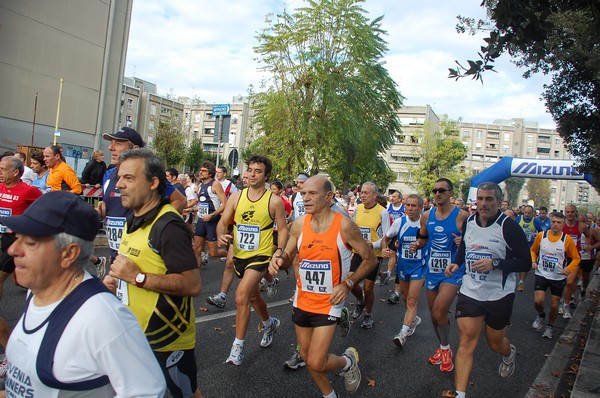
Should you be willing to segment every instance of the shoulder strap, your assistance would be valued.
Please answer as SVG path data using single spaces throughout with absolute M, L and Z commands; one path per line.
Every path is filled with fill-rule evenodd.
M 105 287 L 97 278 L 94 277 L 83 282 L 72 291 L 54 310 L 48 318 L 48 326 L 40 345 L 40 350 L 37 357 L 36 368 L 39 379 L 47 386 L 51 388 L 73 391 L 86 391 L 98 388 L 106 385 L 110 383 L 108 376 L 104 375 L 95 379 L 77 382 L 68 383 L 64 383 L 56 379 L 53 373 L 54 358 L 56 349 L 59 341 L 66 327 L 71 319 L 84 303 L 91 297 L 99 293 L 109 292 Z
M 168 211 L 155 221 L 150 231 L 148 239 L 148 245 L 153 252 L 160 254 L 161 241 L 161 237 L 165 227 L 171 222 L 178 220 L 182 220 L 180 215 L 171 211 Z

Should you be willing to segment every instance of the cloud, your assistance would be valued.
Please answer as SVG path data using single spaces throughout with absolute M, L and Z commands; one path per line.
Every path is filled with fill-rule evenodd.
M 483 84 L 467 79 L 456 81 L 448 78 L 448 68 L 454 66 L 455 60 L 464 61 L 475 58 L 482 43 L 482 36 L 458 35 L 455 29 L 457 15 L 480 17 L 484 15 L 478 1 L 451 2 L 440 0 L 417 3 L 404 0 L 370 0 L 359 4 L 368 11 L 371 19 L 383 15 L 382 28 L 387 31 L 389 51 L 384 60 L 391 76 L 397 83 L 406 105 L 431 105 L 436 113 L 449 115 L 452 120 L 461 117 L 464 121 L 490 123 L 494 120 L 520 117 L 539 122 L 542 127 L 554 127 L 553 122 L 540 99 L 544 84 L 549 78 L 539 76 L 526 80 L 521 77 L 522 72 L 509 62 L 508 58 L 501 58 L 496 66 L 498 73 L 486 73 Z M 265 16 L 270 13 L 280 13 L 285 6 L 289 10 L 307 3 L 300 0 L 255 0 L 249 1 L 235 0 L 215 2 L 206 0 L 147 0 L 134 3 L 126 69 L 126 73 L 156 83 L 160 94 L 172 89 L 176 95 L 192 96 L 197 95 L 208 102 L 229 102 L 234 95 L 246 93 L 250 85 L 259 86 L 261 77 L 252 47 L 258 44 L 256 34 L 266 26 Z

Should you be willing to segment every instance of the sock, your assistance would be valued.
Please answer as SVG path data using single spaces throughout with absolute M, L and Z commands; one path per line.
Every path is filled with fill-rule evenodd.
M 466 398 L 466 392 L 460 391 L 455 391 L 457 395 L 456 398 Z
M 227 296 L 227 293 L 223 292 L 221 292 L 217 295 L 221 298 L 225 300 Z
M 510 352 L 509 356 L 503 357 L 503 361 L 508 364 L 514 360 L 514 355 L 512 350 L 510 350 Z
M 395 290 L 395 292 L 399 297 L 401 294 L 401 290 Z
M 342 357 L 346 360 L 346 364 L 343 368 L 342 370 L 345 372 L 349 370 L 352 364 L 352 362 L 350 358 L 348 356 L 344 355 Z
M 237 338 L 234 339 L 234 344 L 236 344 L 242 347 L 244 346 L 244 340 L 241 340 Z
M 269 327 L 271 324 L 271 317 L 269 317 L 266 321 L 262 321 L 263 325 L 265 326 L 263 327 Z
M 326 395 L 323 395 L 323 398 L 337 398 L 337 393 L 336 395 L 335 390 L 332 390 L 332 392 Z
M 403 324 L 401 332 L 405 332 L 404 333 L 408 332 L 408 331 L 410 328 L 410 326 L 405 324 Z
M 388 278 L 389 277 L 391 276 L 391 273 L 389 270 L 385 272 Z
M 450 345 L 441 345 L 440 343 L 440 349 L 445 350 L 450 350 Z

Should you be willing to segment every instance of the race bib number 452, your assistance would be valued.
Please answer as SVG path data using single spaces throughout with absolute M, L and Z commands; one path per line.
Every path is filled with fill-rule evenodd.
M 333 290 L 331 261 L 324 261 L 304 260 L 300 265 L 299 269 L 302 287 L 302 291 L 319 294 L 331 294 Z

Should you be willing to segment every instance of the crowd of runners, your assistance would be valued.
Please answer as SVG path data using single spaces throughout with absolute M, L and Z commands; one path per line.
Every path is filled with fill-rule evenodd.
M 0 235 L 1 241 L 0 298 L 4 281 L 13 273 L 16 283 L 30 290 L 25 311 L 12 333 L 4 321 L 0 323 L 0 342 L 6 349 L 6 396 L 59 396 L 62 391 L 85 391 L 122 396 L 162 396 L 167 388 L 173 397 L 202 397 L 197 379 L 196 334 L 193 299 L 201 293 L 201 271 L 211 256 L 224 262 L 220 291 L 206 297 L 207 303 L 220 309 L 234 301 L 236 309 L 235 336 L 226 363 L 243 367 L 247 331 L 253 308 L 262 323 L 261 347 L 270 347 L 279 329 L 292 327 L 269 314 L 263 294 L 270 298 L 277 294 L 280 272 L 293 273 L 296 283 L 291 317 L 296 333 L 296 352 L 281 364 L 290 369 L 306 367 L 323 398 L 337 397 L 327 374 L 342 371 L 346 391 L 353 392 L 360 387 L 359 347 L 349 347 L 342 353 L 329 352 L 335 335 L 346 336 L 352 323 L 369 330 L 376 325 L 378 305 L 404 305 L 403 315 L 397 332 L 389 341 L 402 350 L 420 327 L 432 327 L 437 337 L 423 361 L 455 375 L 455 389 L 441 392 L 444 397 L 465 397 L 482 328 L 489 348 L 499 354 L 499 377 L 508 378 L 515 372 L 517 347 L 507 337 L 515 295 L 525 290 L 525 279 L 531 271 L 535 287 L 531 327 L 550 340 L 557 317 L 570 318 L 572 309 L 584 299 L 597 256 L 600 236 L 593 213 L 579 214 L 574 204 L 552 211 L 527 205 L 511 208 L 497 183 L 483 183 L 478 187 L 475 201 L 466 203 L 448 178 L 437 179 L 428 197 L 394 191 L 384 195 L 375 183 L 367 181 L 347 192 L 337 191 L 327 176 L 299 173 L 289 186 L 274 177 L 270 158 L 253 155 L 242 175 L 227 179 L 228 168 L 204 161 L 196 173 L 184 174 L 163 166 L 134 129 L 124 128 L 103 138 L 110 141 L 111 165 L 108 170 L 91 162 L 84 184 L 101 186 L 104 198 L 95 209 L 77 198 L 82 186 L 64 160 L 59 147 L 47 147 L 42 154 L 31 154 L 31 170 L 18 155 L 5 153 L 0 162 Z M 92 256 L 91 246 L 102 219 L 111 252 L 110 258 Z M 385 304 L 376 304 L 374 287 L 393 283 L 394 290 Z M 423 325 L 418 301 L 424 289 L 432 325 Z M 100 332 L 83 324 L 97 313 L 108 319 Z M 458 325 L 459 346 L 450 345 L 450 321 Z M 550 309 L 545 309 L 545 293 L 550 290 Z M 40 262 L 40 254 L 50 264 L 45 269 Z M 454 320 L 447 314 L 455 301 Z M 100 163 L 103 155 L 96 154 L 94 160 Z M 79 355 L 69 355 L 76 345 Z M 240 280 L 231 293 L 234 279 Z

